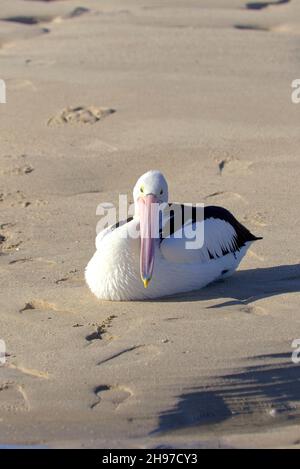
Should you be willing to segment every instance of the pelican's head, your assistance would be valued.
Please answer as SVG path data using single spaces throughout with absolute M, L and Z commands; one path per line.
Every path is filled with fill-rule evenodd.
M 135 186 L 133 191 L 133 195 L 137 213 L 138 213 L 138 202 L 141 197 L 147 197 L 148 195 L 152 195 L 156 197 L 158 203 L 167 202 L 168 200 L 168 185 L 166 180 L 162 173 L 156 170 L 151 170 L 142 175 L 138 180 Z
M 140 263 L 140 275 L 146 289 L 151 279 L 154 265 L 155 240 L 158 236 L 159 230 L 159 204 L 168 202 L 168 186 L 166 180 L 161 172 L 152 170 L 147 172 L 139 178 L 134 188 L 133 193 L 135 208 L 135 215 L 140 218 L 140 234 L 141 240 Z

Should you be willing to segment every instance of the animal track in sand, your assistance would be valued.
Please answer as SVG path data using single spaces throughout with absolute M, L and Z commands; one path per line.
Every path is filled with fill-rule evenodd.
M 19 190 L 18 190 L 14 192 L 4 192 L 0 193 L 0 203 L 3 203 L 4 206 L 13 207 L 20 206 L 26 208 L 30 205 L 31 205 L 31 203 L 27 198 L 24 193 Z
M 249 170 L 252 164 L 252 162 L 239 159 L 238 157 L 229 156 L 222 159 L 217 159 L 216 162 L 217 162 L 220 175 L 227 174 L 234 174 L 247 173 Z
M 0 383 L 0 408 L 1 412 L 13 412 L 13 413 L 21 411 L 22 412 L 30 410 L 30 407 L 26 392 L 25 393 L 24 387 L 13 382 L 9 381 L 8 382 Z
M 3 161 L 0 161 L 0 175 L 9 176 L 23 175 L 27 175 L 34 171 L 33 166 L 27 162 L 27 155 L 25 154 L 16 156 L 8 155 L 3 155 Z
M 91 405 L 91 409 L 97 408 L 100 404 L 104 404 L 109 405 L 112 409 L 116 411 L 123 404 L 134 394 L 131 389 L 126 386 L 119 385 L 115 386 L 104 385 L 100 385 L 94 388 L 94 393 L 98 399 L 96 402 Z
M 71 281 L 77 283 L 82 281 L 82 276 L 78 271 L 77 269 L 73 269 L 75 270 L 70 270 L 66 275 L 54 281 L 58 285 L 65 282 Z
M 5 248 L 6 237 L 0 233 L 0 255 L 5 252 L 4 246 Z
M 29 174 L 34 171 L 34 168 L 30 165 L 24 164 L 26 165 L 20 166 L 13 166 L 9 168 L 4 169 L 0 169 L 0 174 L 6 176 L 24 175 Z
M 5 231 L 3 235 L 1 234 L 0 246 L 2 251 L 3 252 L 10 252 L 15 250 L 18 251 L 19 247 L 22 243 L 22 239 L 21 241 L 17 235 L 18 234 L 7 232 L 9 231 Z
M 86 340 L 89 342 L 93 342 L 95 340 L 103 340 L 103 336 L 108 333 L 107 329 L 111 327 L 111 325 L 112 321 L 118 316 L 112 315 L 107 318 L 100 324 L 94 324 L 95 330 L 91 333 L 86 336 Z
M 10 223 L 4 223 L 0 225 L 0 230 L 2 230 L 4 234 L 0 233 L 0 253 L 1 251 L 5 252 L 9 246 L 8 243 L 9 243 L 8 240 L 9 232 L 8 234 L 7 229 L 14 226 L 14 224 Z M 1 193 L 0 195 L 0 203 L 1 201 Z
M 110 108 L 105 108 L 93 106 L 85 107 L 87 106 L 80 106 L 76 107 L 72 107 L 66 108 L 61 111 L 56 115 L 52 117 L 48 120 L 47 125 L 77 124 L 94 124 L 99 121 L 117 111 Z

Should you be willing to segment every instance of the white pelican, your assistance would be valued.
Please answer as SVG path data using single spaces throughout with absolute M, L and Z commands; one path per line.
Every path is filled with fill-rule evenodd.
M 204 228 L 204 241 L 201 247 L 196 249 L 187 249 L 186 237 L 175 237 L 178 232 L 178 220 L 172 224 L 172 214 L 165 219 L 159 216 L 159 208 L 168 206 L 168 187 L 165 177 L 158 171 L 149 171 L 139 178 L 133 190 L 134 204 L 134 216 L 102 231 L 96 236 L 96 252 L 86 267 L 85 276 L 89 288 L 99 299 L 120 301 L 125 300 L 147 300 L 199 289 L 218 279 L 227 277 L 235 271 L 250 245 L 254 241 L 260 239 L 249 232 L 243 225 L 239 223 L 229 211 L 221 207 L 211 206 L 204 207 L 204 215 L 200 221 L 194 215 L 199 212 L 194 210 L 188 222 L 180 220 L 181 234 L 183 226 L 200 227 Z M 166 238 L 163 234 L 163 227 L 167 220 L 171 227 Z M 187 206 L 178 204 L 175 206 L 183 212 Z M 131 237 L 131 232 L 138 232 L 138 237 Z

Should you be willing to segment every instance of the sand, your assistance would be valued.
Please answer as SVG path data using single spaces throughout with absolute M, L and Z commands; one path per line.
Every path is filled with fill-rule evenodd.
M 2 0 L 0 14 L 0 78 L 7 82 L 7 104 L 0 104 L 1 145 L 0 154 L 0 278 L 0 336 L 7 344 L 6 364 L 0 367 L 0 444 L 60 447 L 300 447 L 300 364 L 292 363 L 292 341 L 300 337 L 299 295 L 300 283 L 299 198 L 300 194 L 299 127 L 300 106 L 291 102 L 291 82 L 300 76 L 299 60 L 300 2 L 248 2 L 240 0 L 170 0 L 52 1 Z M 234 277 L 189 295 L 152 302 L 111 303 L 95 300 L 84 283 L 83 271 L 94 250 L 97 205 L 101 202 L 117 203 L 119 193 L 130 194 L 135 181 L 144 171 L 154 168 L 163 171 L 169 182 L 171 200 L 223 205 L 234 213 L 252 232 L 265 238 L 253 246 Z

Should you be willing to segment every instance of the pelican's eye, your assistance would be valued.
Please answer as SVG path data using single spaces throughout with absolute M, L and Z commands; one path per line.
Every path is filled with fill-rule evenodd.
M 143 193 L 144 191 L 144 187 L 142 185 L 140 188 L 140 192 Z
M 160 195 L 164 194 L 163 193 L 163 189 L 160 190 Z

